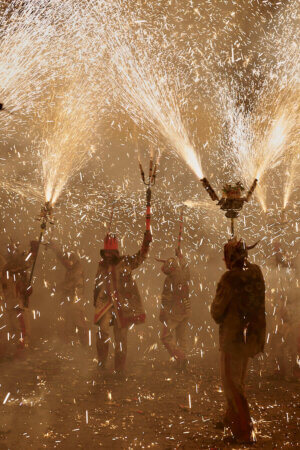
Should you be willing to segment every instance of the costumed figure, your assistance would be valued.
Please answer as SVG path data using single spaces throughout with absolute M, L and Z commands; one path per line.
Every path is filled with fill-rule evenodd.
M 63 282 L 58 287 L 58 293 L 60 300 L 60 304 L 62 311 L 62 315 L 65 325 L 64 335 L 69 342 L 74 336 L 77 331 L 81 345 L 88 346 L 88 329 L 84 306 L 84 289 L 85 285 L 84 272 L 79 256 L 74 252 L 67 252 L 63 253 L 57 245 L 57 244 L 52 241 L 48 245 L 54 252 L 58 260 L 66 270 Z
M 38 241 L 30 241 L 31 248 L 29 253 L 19 251 L 19 244 L 10 242 L 7 249 L 7 254 L 6 261 L 3 267 L 1 281 L 3 296 L 3 304 L 5 316 L 7 317 L 7 326 L 6 331 L 8 342 L 10 348 L 6 354 L 8 355 L 13 352 L 13 356 L 18 357 L 24 356 L 24 349 L 28 348 L 30 341 L 30 321 L 29 298 L 32 293 L 32 288 L 29 283 L 28 271 L 36 255 L 38 248 Z
M 169 353 L 176 361 L 178 370 L 185 370 L 187 363 L 187 336 L 188 322 L 191 309 L 189 294 L 189 287 L 188 283 L 190 279 L 190 275 L 188 265 L 180 250 L 176 250 L 176 254 L 177 258 L 170 258 L 166 260 L 157 260 L 163 262 L 162 270 L 166 277 L 161 298 L 161 308 L 159 318 L 163 325 L 161 333 L 161 340 Z
M 252 442 L 255 437 L 251 420 L 249 408 L 244 389 L 246 371 L 249 357 L 253 357 L 264 350 L 266 328 L 265 309 L 265 283 L 260 267 L 247 261 L 248 254 L 247 250 L 255 246 L 247 247 L 245 243 L 233 237 L 224 247 L 224 257 L 227 270 L 219 281 L 215 297 L 211 306 L 211 315 L 219 327 L 219 335 L 221 358 L 221 375 L 225 397 L 227 402 L 227 408 L 223 424 L 225 426 L 230 427 L 234 439 L 238 442 Z
M 104 247 L 100 252 L 102 260 L 100 261 L 95 281 L 94 300 L 95 311 L 94 322 L 99 328 L 96 335 L 96 339 L 99 367 L 105 369 L 108 356 L 109 346 L 109 327 L 112 323 L 114 332 L 115 344 L 115 371 L 120 374 L 124 373 L 127 351 L 127 340 L 128 328 L 133 324 L 145 323 L 145 313 L 137 286 L 132 276 L 132 271 L 136 269 L 145 261 L 152 238 L 150 231 L 146 231 L 144 237 L 141 249 L 137 253 L 132 256 L 121 256 L 118 249 L 118 242 L 116 236 L 108 233 L 104 241 Z

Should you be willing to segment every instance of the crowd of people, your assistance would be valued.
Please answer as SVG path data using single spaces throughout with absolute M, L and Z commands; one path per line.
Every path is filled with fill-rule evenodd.
M 224 418 L 217 426 L 230 428 L 234 440 L 238 442 L 252 442 L 254 436 L 249 407 L 245 393 L 245 383 L 248 360 L 263 352 L 266 340 L 265 281 L 261 268 L 249 260 L 248 251 L 255 246 L 247 246 L 245 242 L 233 237 L 224 246 L 224 261 L 227 269 L 218 282 L 214 299 L 211 305 L 211 316 L 219 327 L 219 339 L 221 378 L 227 406 Z M 99 372 L 105 377 L 109 372 L 107 366 L 111 326 L 114 334 L 114 371 L 121 379 L 125 379 L 128 332 L 133 324 L 145 323 L 146 315 L 141 296 L 132 272 L 143 264 L 147 257 L 152 239 L 151 230 L 146 230 L 142 244 L 138 252 L 131 256 L 120 254 L 117 236 L 109 232 L 105 237 L 94 285 L 94 323 L 96 327 L 96 344 Z M 30 252 L 21 252 L 17 244 L 10 240 L 7 249 L 7 253 L 2 261 L 1 292 L 1 315 L 5 317 L 4 325 L 0 331 L 0 356 L 2 360 L 23 357 L 30 343 L 30 322 L 29 301 L 32 290 L 29 273 L 38 250 L 38 241 L 30 241 Z M 188 352 L 187 337 L 191 307 L 189 288 L 190 273 L 188 260 L 178 247 L 175 258 L 157 259 L 165 276 L 161 298 L 159 318 L 161 325 L 160 339 L 179 373 L 188 372 Z M 299 379 L 299 286 L 294 283 L 289 291 L 280 289 L 281 277 L 287 276 L 285 270 L 289 265 L 278 243 L 274 245 L 273 263 L 276 268 L 277 279 L 271 292 L 270 303 L 275 310 L 269 319 L 276 321 L 273 339 L 274 356 L 281 375 L 286 378 L 291 377 Z M 85 275 L 81 261 L 76 251 L 64 252 L 52 241 L 47 244 L 65 270 L 64 280 L 57 289 L 66 338 L 77 331 L 81 345 L 87 348 L 89 339 L 84 304 Z

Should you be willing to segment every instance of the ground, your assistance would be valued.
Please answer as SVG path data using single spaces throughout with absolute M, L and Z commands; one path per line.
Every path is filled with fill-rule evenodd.
M 109 375 L 104 378 L 98 371 L 93 348 L 84 353 L 80 347 L 60 346 L 56 351 L 50 342 L 45 341 L 29 352 L 27 360 L 1 362 L 0 449 L 81 449 L 95 449 L 101 447 L 105 449 L 153 448 L 166 449 L 216 449 L 225 447 L 223 431 L 215 429 L 215 422 L 221 419 L 224 405 L 216 355 L 194 356 L 190 363 L 190 374 L 178 375 L 168 361 L 152 360 L 148 359 L 138 362 L 131 356 L 128 362 L 128 376 L 124 381 Z M 253 418 L 256 422 L 258 442 L 253 447 L 258 449 L 293 448 L 298 447 L 299 393 L 299 383 L 276 380 L 268 375 L 265 369 L 256 361 L 250 365 L 247 390 Z M 228 444 L 226 448 L 247 448 Z

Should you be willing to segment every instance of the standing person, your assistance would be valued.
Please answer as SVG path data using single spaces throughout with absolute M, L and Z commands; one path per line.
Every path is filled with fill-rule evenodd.
M 88 329 L 84 309 L 84 286 L 85 282 L 84 277 L 84 272 L 81 261 L 75 252 L 71 252 L 63 253 L 57 245 L 57 244 L 52 241 L 48 245 L 54 252 L 58 260 L 66 270 L 63 282 L 58 287 L 58 294 L 61 300 L 60 306 L 61 305 L 63 313 L 63 318 L 65 322 L 66 331 L 65 335 L 69 341 L 74 335 L 77 330 L 80 342 L 84 346 L 88 346 Z
M 140 295 L 136 284 L 132 277 L 132 271 L 136 269 L 145 261 L 152 238 L 150 231 L 145 231 L 144 238 L 141 249 L 137 253 L 132 256 L 121 256 L 118 249 L 118 242 L 116 236 L 108 233 L 104 241 L 104 247 L 100 252 L 102 259 L 99 264 L 95 280 L 94 299 L 95 312 L 94 323 L 98 325 L 99 329 L 96 335 L 96 340 L 99 366 L 105 370 L 109 347 L 109 327 L 112 322 L 115 340 L 115 371 L 120 374 L 124 374 L 127 351 L 127 338 L 129 326 L 133 324 L 144 323 L 145 319 L 145 313 Z
M 189 288 L 188 283 L 190 279 L 190 275 L 188 265 L 180 250 L 176 250 L 177 259 L 173 258 L 163 261 L 162 272 L 166 275 L 161 300 L 160 320 L 163 325 L 161 333 L 161 340 L 169 353 L 177 362 L 177 367 L 180 371 L 186 369 L 187 363 L 187 335 L 188 321 L 191 308 L 189 296 Z
M 9 343 L 14 345 L 14 357 L 19 357 L 24 356 L 24 350 L 29 347 L 30 339 L 30 321 L 29 298 L 32 293 L 32 289 L 29 283 L 28 272 L 32 262 L 35 257 L 38 250 L 38 241 L 30 241 L 30 253 L 20 252 L 18 243 L 11 242 L 8 244 L 6 261 L 3 267 L 1 281 L 3 296 L 4 309 L 7 320 L 7 331 L 9 338 Z
M 219 281 L 216 294 L 211 307 L 211 315 L 219 327 L 219 334 L 221 357 L 221 376 L 225 395 L 227 402 L 227 408 L 224 421 L 224 426 L 229 426 L 236 442 L 253 442 L 253 429 L 248 404 L 244 390 L 244 385 L 247 368 L 248 358 L 253 357 L 264 350 L 266 325 L 265 314 L 265 285 L 263 276 L 260 267 L 247 261 L 248 255 L 247 250 L 254 247 L 246 247 L 245 243 L 234 238 L 230 240 L 224 247 L 224 258 L 227 269 Z

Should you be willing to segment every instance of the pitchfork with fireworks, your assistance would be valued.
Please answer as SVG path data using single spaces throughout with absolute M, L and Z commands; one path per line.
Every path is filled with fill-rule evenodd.
M 41 211 L 39 217 L 36 219 L 41 222 L 40 229 L 40 235 L 39 235 L 37 251 L 35 255 L 35 259 L 34 259 L 30 275 L 29 284 L 31 285 L 32 280 L 37 259 L 40 245 L 45 231 L 46 231 L 47 226 L 48 222 L 50 224 L 54 224 L 52 215 L 53 213 L 53 208 L 52 203 L 48 201 L 41 207 Z
M 141 162 L 139 160 L 139 164 L 141 176 L 143 183 L 147 186 L 146 195 L 146 232 L 150 232 L 151 228 L 151 197 L 152 193 L 151 191 L 151 187 L 155 185 L 156 179 L 157 165 L 157 161 L 154 161 L 154 157 L 152 153 L 150 157 L 150 158 L 148 179 L 146 179 L 145 173 L 142 166 Z
M 223 194 L 220 200 L 214 190 L 211 186 L 207 178 L 203 178 L 202 181 L 203 186 L 213 201 L 218 201 L 217 205 L 220 205 L 221 210 L 226 211 L 225 216 L 231 220 L 231 234 L 233 238 L 235 233 L 234 224 L 234 219 L 238 218 L 239 211 L 241 211 L 243 207 L 245 202 L 249 202 L 250 199 L 257 185 L 257 179 L 255 179 L 246 195 L 247 196 L 242 197 L 242 192 L 245 189 L 239 181 L 235 185 L 227 184 L 223 187 Z

